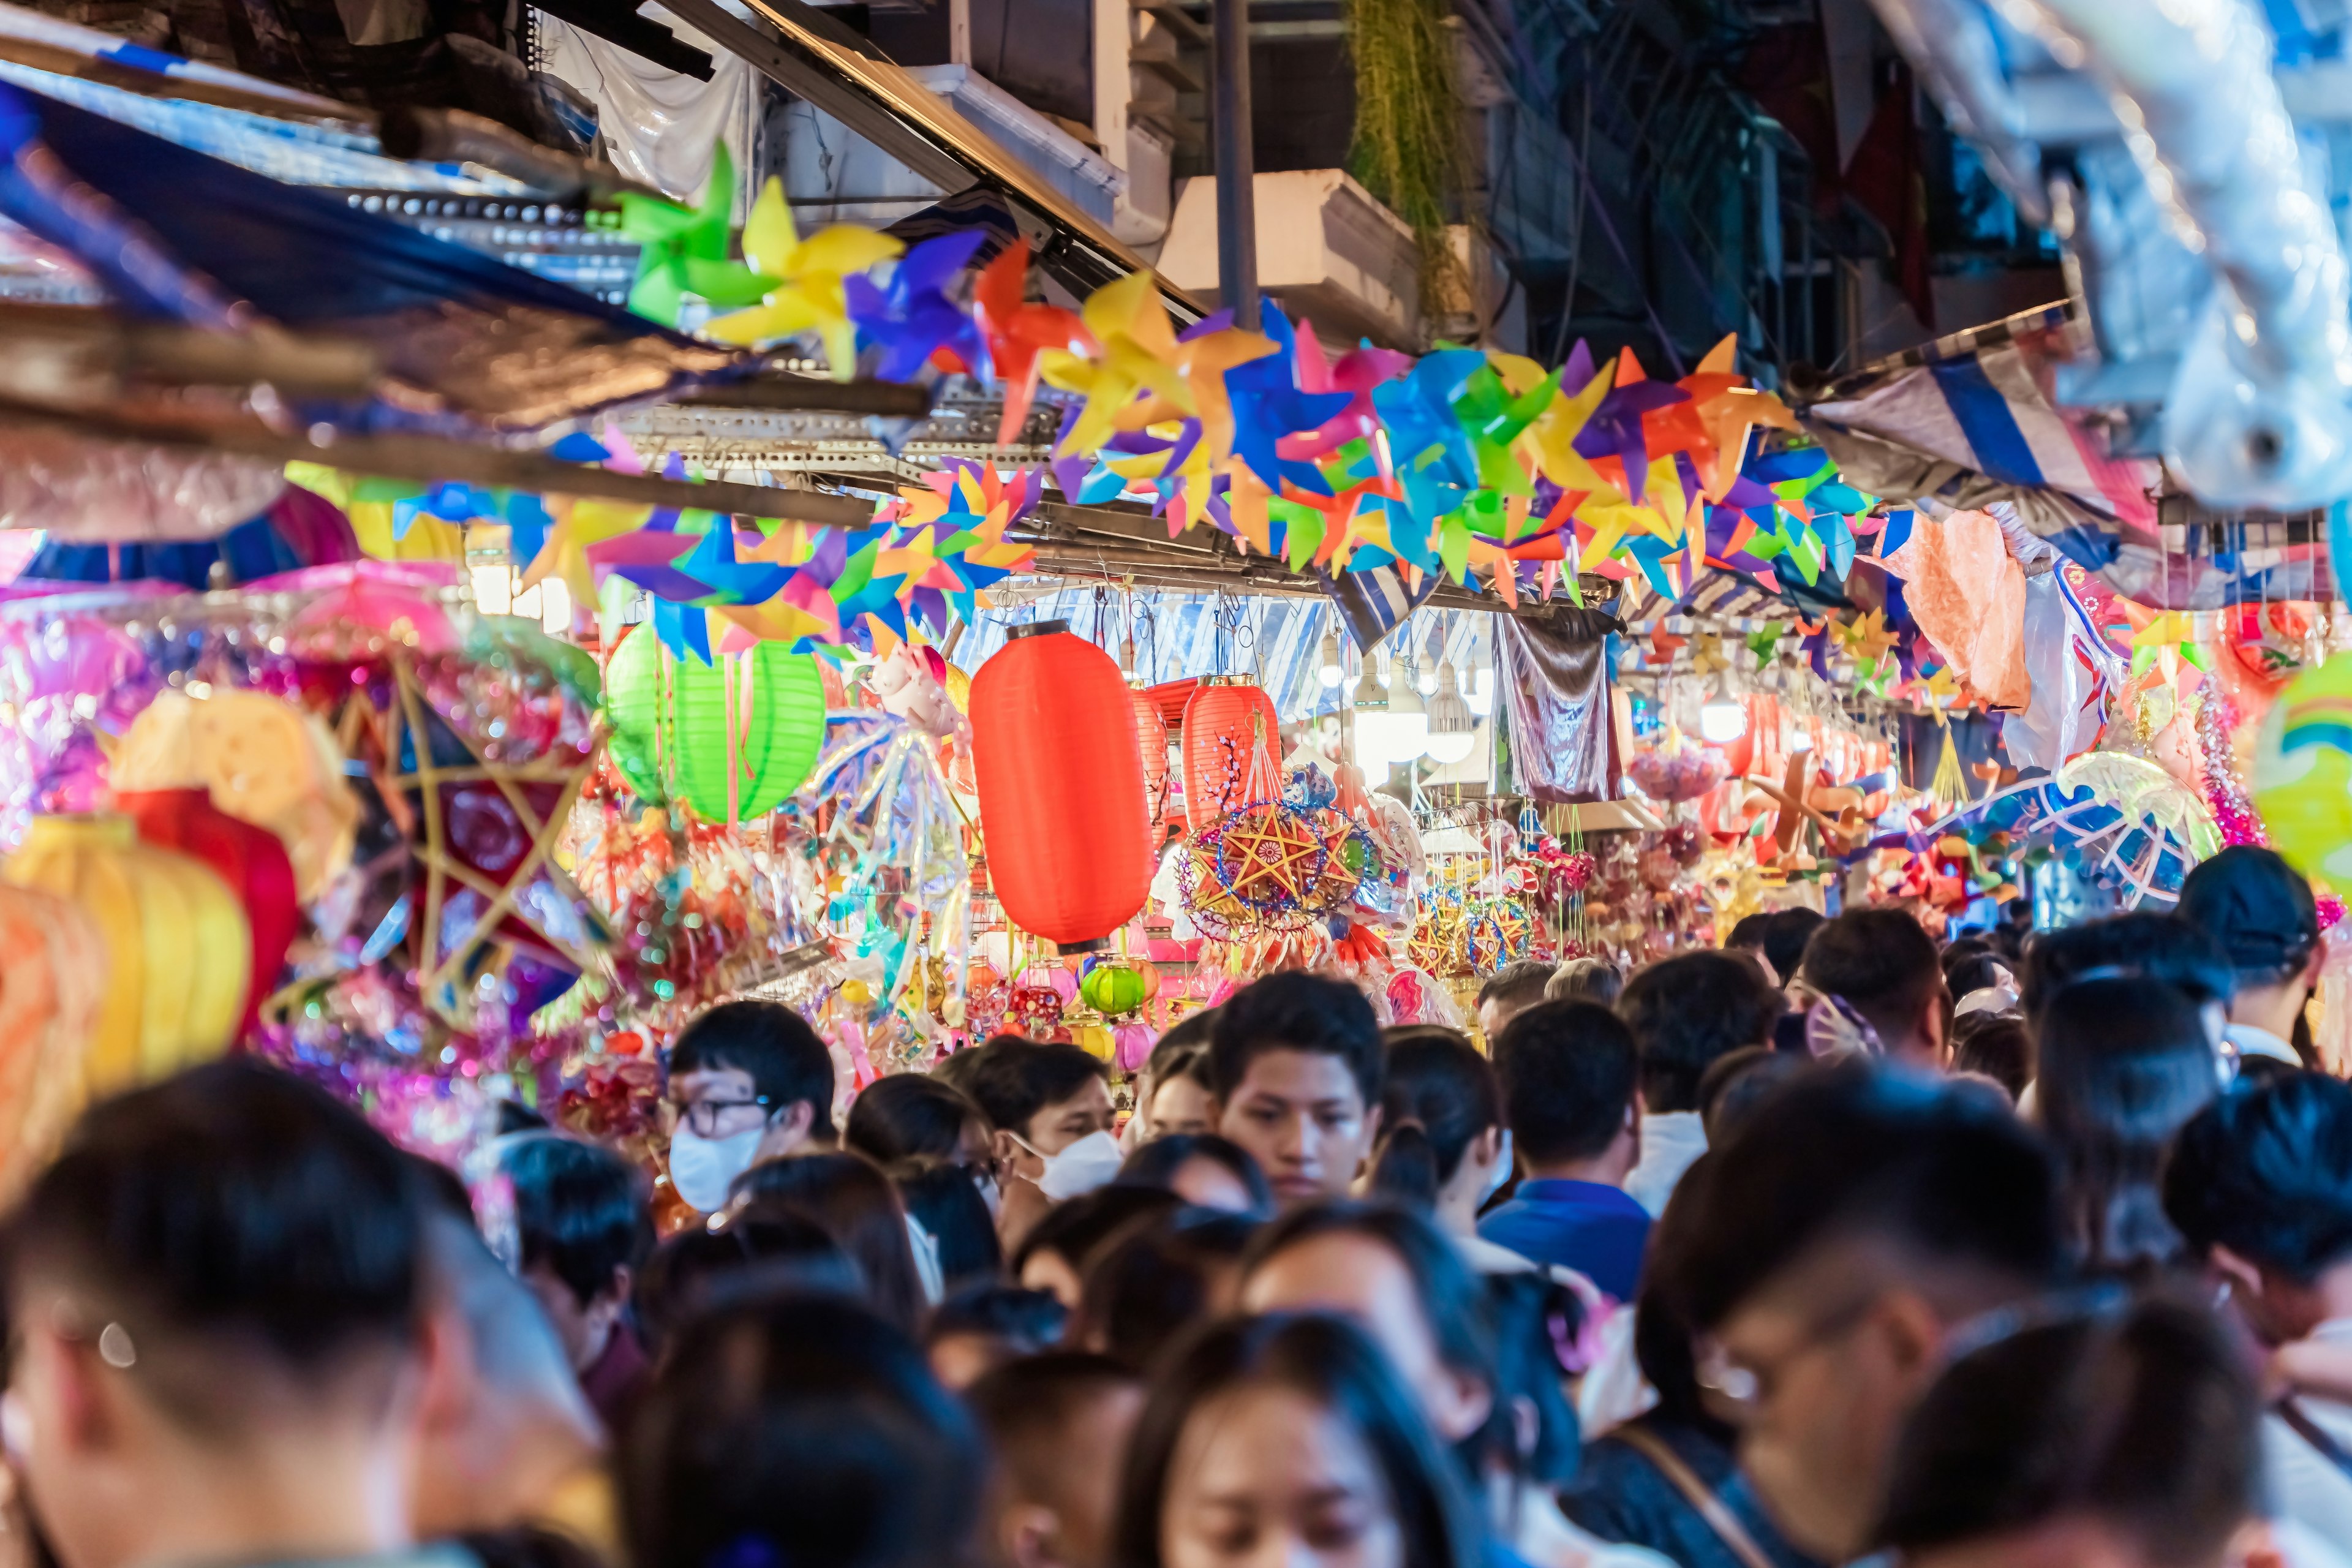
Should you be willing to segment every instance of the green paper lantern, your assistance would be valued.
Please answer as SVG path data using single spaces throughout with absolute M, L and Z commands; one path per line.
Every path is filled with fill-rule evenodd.
M 729 821 L 729 686 L 733 685 L 736 776 L 734 820 L 746 820 L 770 813 L 806 781 L 817 760 L 825 731 L 825 696 L 814 656 L 790 653 L 780 643 L 763 642 L 749 654 L 716 655 L 713 665 L 671 656 L 650 628 L 640 626 L 622 640 L 605 674 L 605 709 L 613 731 L 608 753 L 633 790 L 650 805 L 682 800 L 708 821 Z
M 1133 968 L 1105 963 L 1089 971 L 1079 984 L 1081 1000 L 1106 1016 L 1124 1015 L 1140 1007 L 1149 997 L 1144 976 Z

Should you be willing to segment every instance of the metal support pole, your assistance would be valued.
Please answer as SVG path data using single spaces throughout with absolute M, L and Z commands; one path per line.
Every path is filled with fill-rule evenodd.
M 1236 325 L 1255 331 L 1260 320 L 1256 267 L 1248 0 L 1212 0 L 1213 63 L 1212 77 L 1212 123 L 1217 196 L 1219 282 L 1222 303 L 1232 310 Z

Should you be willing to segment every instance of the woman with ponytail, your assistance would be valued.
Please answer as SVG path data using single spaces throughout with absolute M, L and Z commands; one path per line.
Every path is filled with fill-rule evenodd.
M 1381 1118 L 1381 1131 L 1365 1194 L 1423 1213 L 1456 1242 L 1466 1261 L 1481 1273 L 1511 1272 L 1532 1267 L 1528 1260 L 1475 1235 L 1479 1213 L 1513 1175 L 1512 1137 L 1503 1122 L 1501 1092 L 1490 1063 L 1457 1031 L 1427 1025 L 1384 1031 L 1385 1072 Z

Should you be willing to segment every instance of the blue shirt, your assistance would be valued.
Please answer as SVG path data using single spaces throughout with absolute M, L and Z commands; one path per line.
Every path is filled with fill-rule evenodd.
M 1563 1266 L 1586 1275 L 1603 1292 L 1621 1301 L 1631 1301 L 1638 1283 L 1651 1218 L 1641 1204 L 1618 1187 L 1574 1180 L 1543 1179 L 1522 1182 L 1512 1200 L 1489 1213 L 1477 1226 L 1478 1236 L 1540 1264 Z

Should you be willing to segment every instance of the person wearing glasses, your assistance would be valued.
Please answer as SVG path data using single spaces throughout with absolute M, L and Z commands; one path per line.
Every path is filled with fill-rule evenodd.
M 1737 1429 L 1739 1468 L 1790 1543 L 1826 1563 L 1848 1563 L 1872 1548 L 1896 1435 L 1948 1355 L 1954 1332 L 1981 1314 L 2046 1293 L 2065 1266 L 2052 1159 L 2032 1133 L 1992 1099 L 1897 1070 L 1860 1062 L 1816 1069 L 1783 1086 L 1756 1107 L 1674 1197 L 1696 1208 L 1688 1266 L 1673 1270 L 1671 1310 L 1694 1332 L 1697 1381 L 1710 1408 Z
M 827 1047 L 798 1014 L 782 1003 L 747 999 L 720 1004 L 698 1016 L 680 1034 L 669 1055 L 665 1118 L 670 1135 L 667 1176 L 678 1197 L 700 1214 L 715 1214 L 726 1205 L 734 1179 L 754 1163 L 834 1143 L 835 1067 Z

